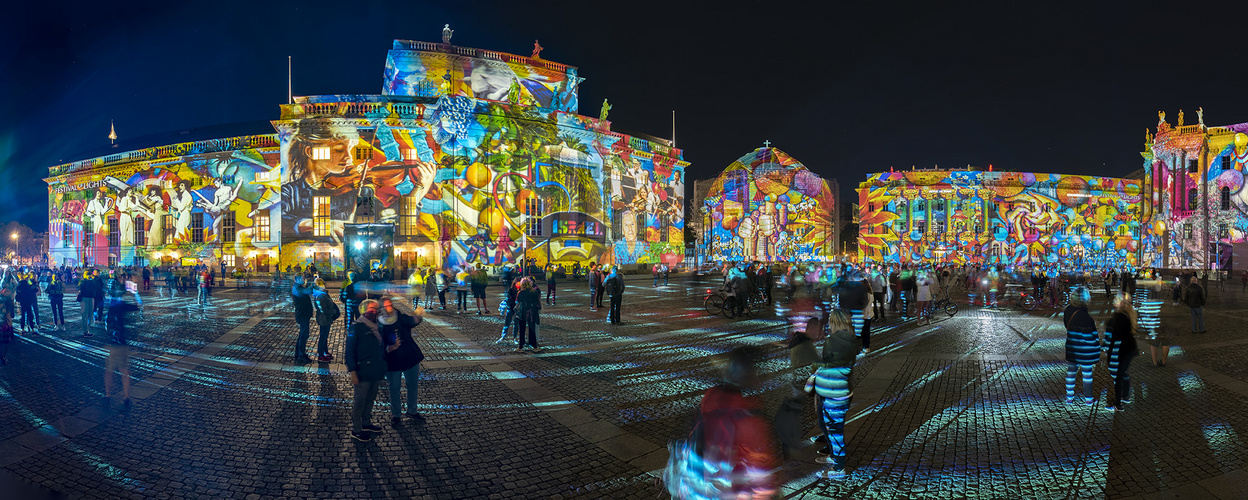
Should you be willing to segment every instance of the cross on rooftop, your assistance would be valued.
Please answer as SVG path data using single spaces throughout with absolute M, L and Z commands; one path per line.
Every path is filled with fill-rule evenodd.
M 771 143 L 769 140 L 765 140 L 764 143 L 765 147 L 769 147 Z

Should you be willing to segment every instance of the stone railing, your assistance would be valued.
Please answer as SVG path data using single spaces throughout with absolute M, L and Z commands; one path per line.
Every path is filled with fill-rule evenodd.
M 194 154 L 198 154 L 251 148 L 278 147 L 279 143 L 276 134 L 265 134 L 198 141 L 154 147 L 88 159 L 49 167 L 50 176 L 57 176 L 84 170 L 114 165 Z
M 567 72 L 569 66 L 559 63 L 501 52 L 437 43 L 409 40 L 394 40 L 393 49 L 401 49 L 449 53 L 470 57 L 494 60 L 540 67 L 563 73 Z

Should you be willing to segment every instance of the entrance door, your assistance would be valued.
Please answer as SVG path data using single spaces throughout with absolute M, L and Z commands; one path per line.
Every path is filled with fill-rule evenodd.
M 344 230 L 344 266 L 347 271 L 353 270 L 362 273 L 366 276 L 370 270 L 391 267 L 392 263 L 394 226 L 390 224 L 346 224 Z

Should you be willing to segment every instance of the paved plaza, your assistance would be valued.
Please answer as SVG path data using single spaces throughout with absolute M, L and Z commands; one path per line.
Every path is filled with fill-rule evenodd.
M 496 344 L 501 325 L 494 286 L 488 316 L 432 311 L 415 334 L 425 354 L 419 408 L 429 420 L 390 428 L 386 390 L 382 390 L 373 420 L 387 430 L 370 444 L 349 438 L 351 387 L 342 363 L 293 364 L 295 322 L 287 304 L 271 304 L 263 290 L 218 289 L 207 308 L 184 296 L 145 295 L 146 316 L 136 327 L 133 365 L 135 405 L 124 413 L 119 398 L 102 405 L 103 343 L 80 335 L 78 304 L 66 302 L 69 331 L 20 336 L 0 377 L 0 498 L 655 498 L 665 496 L 655 480 L 667 459 L 666 442 L 687 436 L 703 392 L 718 382 L 718 356 L 740 345 L 759 345 L 766 351 L 764 398 L 772 413 L 786 394 L 789 324 L 812 312 L 813 303 L 802 294 L 762 319 L 734 320 L 709 316 L 701 307 L 708 279 L 688 276 L 654 289 L 648 276 L 628 280 L 622 325 L 607 325 L 605 309 L 590 313 L 584 283 L 562 282 L 557 305 L 542 310 L 541 354 L 514 353 L 514 344 Z M 1064 403 L 1064 333 L 1057 310 L 982 309 L 962 303 L 962 313 L 922 327 L 893 317 L 874 328 L 873 352 L 861 358 L 854 371 L 855 395 L 847 427 L 848 475 L 838 480 L 821 479 L 813 445 L 790 456 L 783 471 L 787 498 L 1248 498 L 1248 326 L 1248 295 L 1235 286 L 1212 287 L 1207 334 L 1191 334 L 1187 308 L 1164 304 L 1161 328 L 1175 344 L 1167 367 L 1153 367 L 1146 352 L 1131 365 L 1134 399 L 1122 413 L 1103 409 L 1110 379 L 1103 363 L 1096 370 L 1097 406 Z M 331 350 L 341 359 L 344 333 L 342 320 L 333 329 Z M 1098 297 L 1092 311 L 1099 322 L 1108 317 L 1108 300 Z M 813 436 L 813 408 L 805 420 Z

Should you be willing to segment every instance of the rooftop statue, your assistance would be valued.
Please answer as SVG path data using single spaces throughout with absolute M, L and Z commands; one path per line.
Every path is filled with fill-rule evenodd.
M 1159 126 L 1165 123 L 1165 113 L 1164 111 L 1160 111 L 1158 112 L 1159 120 L 1158 124 Z
M 531 58 L 536 59 L 540 59 L 540 53 L 544 48 L 538 42 L 538 40 L 535 40 L 534 47 Z
M 1204 128 L 1205 124 L 1203 118 L 1203 107 L 1199 107 L 1197 112 L 1198 114 L 1198 123 L 1200 127 Z
M 1178 113 L 1177 122 L 1176 127 L 1182 127 L 1184 124 L 1184 112 L 1180 109 Z
M 445 24 L 442 33 L 442 42 L 445 44 L 450 44 L 453 33 L 454 30 L 449 29 L 449 24 Z
M 600 112 L 599 121 L 606 121 L 609 112 L 612 107 L 608 102 L 608 100 L 604 98 Z

